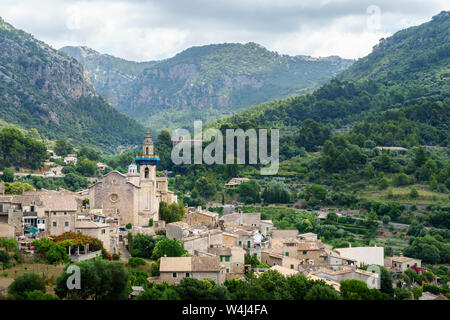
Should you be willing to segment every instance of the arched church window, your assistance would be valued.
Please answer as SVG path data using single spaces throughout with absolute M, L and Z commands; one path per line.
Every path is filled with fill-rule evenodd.
M 149 168 L 145 168 L 145 179 L 148 179 L 149 177 Z
M 146 155 L 150 154 L 149 153 L 149 149 L 150 148 L 146 147 Z

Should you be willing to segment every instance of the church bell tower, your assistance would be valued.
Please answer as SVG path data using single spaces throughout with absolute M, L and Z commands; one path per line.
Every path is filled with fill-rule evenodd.
M 152 181 L 156 181 L 156 165 L 160 160 L 159 156 L 154 154 L 154 145 L 149 132 L 148 131 L 142 145 L 142 154 L 136 156 L 136 161 L 140 166 L 140 178 L 141 182 Z

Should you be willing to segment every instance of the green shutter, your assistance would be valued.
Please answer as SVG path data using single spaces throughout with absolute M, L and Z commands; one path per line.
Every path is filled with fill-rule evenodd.
M 289 256 L 289 252 L 285 252 L 285 256 Z
M 230 261 L 230 257 L 228 256 L 226 256 L 225 259 L 226 262 L 229 262 Z

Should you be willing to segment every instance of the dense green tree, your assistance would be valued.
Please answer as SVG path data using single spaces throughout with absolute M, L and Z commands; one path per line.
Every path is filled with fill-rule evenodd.
M 390 272 L 383 267 L 379 267 L 381 268 L 380 281 L 380 288 L 381 292 L 385 293 L 392 297 L 394 293 L 393 286 L 393 280 L 391 275 Z
M 249 199 L 250 203 L 253 203 L 260 202 L 261 198 L 260 197 L 260 185 L 253 179 L 248 182 L 244 182 L 239 185 L 238 187 L 238 191 L 240 198 L 245 200 Z
M 216 185 L 211 181 L 205 177 L 200 177 L 195 183 L 195 187 L 198 191 L 202 197 L 208 198 L 213 196 L 216 194 L 217 190 Z
M 77 154 L 79 159 L 84 157 L 92 161 L 96 161 L 94 162 L 100 161 L 102 157 L 101 156 L 98 152 L 91 148 L 86 147 L 82 147 L 78 152 Z
M 411 292 L 404 288 L 395 288 L 394 291 L 394 296 L 395 300 L 407 300 L 411 299 Z
M 184 248 L 183 244 L 177 240 L 175 239 L 164 238 L 156 243 L 156 244 L 153 251 L 152 258 L 155 260 L 165 256 L 170 257 L 179 257 L 186 253 L 187 252 Z
M 331 286 L 319 284 L 315 284 L 310 288 L 305 297 L 305 300 L 339 300 L 339 295 Z
M 55 292 L 59 298 L 76 299 L 80 299 L 85 300 L 89 299 L 98 300 L 123 300 L 127 298 L 127 287 L 129 275 L 122 262 L 118 261 L 111 261 L 99 258 L 96 258 L 75 263 L 80 269 L 81 281 L 80 279 L 81 289 L 71 290 L 67 287 L 67 281 L 71 274 L 67 273 L 67 269 L 57 278 Z
M 74 149 L 72 145 L 70 143 L 63 139 L 58 139 L 55 143 L 55 145 L 54 150 L 57 155 L 62 156 L 66 156 L 74 151 Z
M 182 201 L 178 201 L 178 203 L 173 203 L 169 205 L 165 202 L 161 201 L 159 205 L 159 213 L 160 219 L 166 221 L 164 222 L 169 223 L 179 221 L 183 219 L 185 214 L 185 210 L 184 205 Z
M 284 183 L 276 181 L 271 181 L 266 187 L 264 190 L 262 195 L 264 199 L 264 202 L 269 203 L 286 203 L 290 201 L 290 193 L 288 189 Z
M 208 280 L 203 280 L 203 281 L 188 277 L 182 279 L 179 285 L 177 285 L 175 289 L 181 300 L 212 300 L 215 298 L 211 292 L 212 285 Z
M 87 158 L 80 158 L 82 159 L 78 162 L 76 170 L 82 175 L 88 177 L 92 177 L 96 175 L 97 171 L 97 165 L 95 161 L 92 161 Z
M 0 167 L 7 167 L 13 166 L 18 167 L 23 167 L 33 169 L 37 169 L 41 168 L 47 156 L 46 148 L 43 143 L 32 138 L 24 136 L 18 129 L 12 128 L 3 128 L 0 132 Z
M 14 172 L 13 170 L 9 168 L 5 168 L 3 171 L 2 180 L 5 182 L 13 182 L 14 180 Z
M 378 290 L 374 288 L 372 289 L 368 288 L 367 284 L 361 281 L 357 280 L 345 280 L 340 282 L 340 288 L 341 294 L 344 300 L 385 300 L 390 298 L 388 294 L 383 293 Z
M 129 247 L 130 253 L 133 257 L 147 258 L 151 258 L 156 244 L 161 238 L 142 234 L 137 234 L 135 237 L 134 235 L 131 245 L 129 243 Z
M 8 288 L 8 292 L 16 299 L 26 299 L 26 294 L 31 291 L 38 290 L 44 293 L 46 292 L 46 288 L 44 279 L 39 275 L 35 273 L 26 273 L 14 279 L 12 284 Z

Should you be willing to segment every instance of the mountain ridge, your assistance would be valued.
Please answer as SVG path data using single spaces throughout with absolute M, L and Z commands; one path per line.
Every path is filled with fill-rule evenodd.
M 145 131 L 142 125 L 120 113 L 98 94 L 90 82 L 88 74 L 82 65 L 75 59 L 63 54 L 29 34 L 12 26 L 0 18 L 0 118 L 11 125 L 27 129 L 36 128 L 42 136 L 51 139 L 63 138 L 70 139 L 77 143 L 82 143 L 111 151 L 120 145 L 133 145 L 138 143 Z M 115 129 L 110 125 L 115 124 Z
M 140 62 L 138 66 L 129 61 L 103 54 L 80 57 L 85 48 L 75 47 L 64 47 L 60 50 L 78 59 L 89 70 L 91 81 L 98 91 L 103 94 L 121 111 L 152 127 L 173 127 L 181 125 L 185 122 L 200 119 L 207 121 L 244 109 L 254 104 L 273 99 L 308 92 L 350 65 L 353 61 L 335 56 L 316 58 L 301 55 L 295 56 L 281 55 L 274 51 L 270 51 L 258 44 L 251 42 L 246 44 L 234 43 L 214 44 L 190 47 L 170 58 L 158 61 Z M 131 68 L 126 76 L 120 69 L 121 65 L 117 67 L 106 64 L 105 59 Z M 136 75 L 135 71 L 138 67 L 142 70 Z M 131 70 L 132 65 L 137 68 Z
M 399 31 L 390 37 L 381 41 L 368 56 L 361 58 L 335 78 L 313 92 L 302 96 L 272 101 L 254 106 L 242 112 L 215 122 L 214 126 L 235 126 L 239 127 L 260 126 L 300 126 L 305 119 L 311 118 L 317 121 L 330 122 L 340 121 L 353 122 L 370 113 L 375 113 L 428 101 L 445 103 L 450 95 L 450 12 L 443 11 L 424 24 Z M 417 44 L 420 38 L 427 40 Z M 335 123 L 335 127 L 343 124 Z

